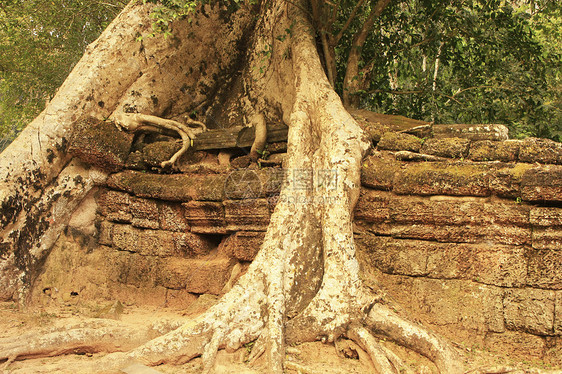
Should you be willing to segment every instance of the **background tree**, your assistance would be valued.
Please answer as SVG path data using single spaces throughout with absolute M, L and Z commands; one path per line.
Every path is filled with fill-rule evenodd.
M 562 9 L 557 1 L 519 2 L 479 0 L 471 3 L 452 1 L 441 4 L 423 0 L 395 1 L 382 15 L 371 11 L 376 3 L 364 1 L 313 2 L 311 8 L 328 78 L 340 95 L 353 100 L 353 105 L 379 112 L 393 114 L 439 123 L 502 123 L 508 125 L 513 137 L 538 136 L 559 140 L 562 135 L 561 50 Z M 0 5 L 0 125 L 1 150 L 32 119 L 42 110 L 91 41 L 96 38 L 125 4 L 125 0 L 95 1 L 27 1 L 9 0 Z M 169 33 L 168 25 L 175 19 L 188 16 L 196 7 L 197 1 L 165 1 L 153 11 L 153 32 Z M 354 47 L 353 38 L 363 34 L 361 51 Z
M 559 139 L 562 134 L 562 97 L 560 93 L 562 60 L 559 34 L 562 28 L 561 5 L 553 1 L 527 3 L 495 0 L 437 2 L 420 0 L 392 1 L 382 12 L 379 7 L 387 3 L 365 1 L 313 2 L 313 12 L 323 49 L 326 69 L 328 75 L 347 106 L 360 107 L 388 114 L 398 114 L 413 118 L 440 123 L 506 123 L 514 137 L 535 136 Z
M 43 110 L 46 102 L 52 98 L 56 90 L 68 75 L 73 67 L 83 54 L 87 46 L 105 29 L 127 2 L 123 0 L 98 1 L 94 0 L 55 0 L 51 1 L 35 0 L 5 0 L 0 3 L 0 152 L 18 134 L 20 130 Z

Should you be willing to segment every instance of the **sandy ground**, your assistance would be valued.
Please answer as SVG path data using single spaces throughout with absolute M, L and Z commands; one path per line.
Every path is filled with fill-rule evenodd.
M 127 306 L 116 312 L 111 304 L 105 305 L 92 304 L 85 306 L 68 305 L 56 308 L 19 310 L 15 304 L 7 303 L 0 303 L 0 339 L 16 339 L 26 333 L 42 329 L 67 326 L 100 318 L 111 318 L 133 327 L 142 324 L 151 324 L 164 320 L 190 319 L 194 316 L 175 310 L 158 308 Z M 370 361 L 364 357 L 364 353 L 351 342 L 344 340 L 338 344 L 338 349 L 332 344 L 317 342 L 287 347 L 286 368 L 288 373 L 324 374 L 347 373 L 356 374 L 374 372 Z M 0 373 L 28 374 L 39 373 L 81 373 L 92 372 L 109 374 L 126 373 L 132 374 L 177 373 L 200 373 L 202 369 L 201 359 L 197 358 L 186 364 L 180 366 L 162 365 L 152 368 L 143 367 L 139 365 L 130 367 L 117 371 L 100 371 L 95 369 L 95 360 L 102 357 L 107 353 L 71 354 L 55 357 L 45 357 L 12 362 L 8 365 L 0 362 Z M 529 369 L 529 365 L 536 366 L 536 362 L 516 363 L 505 357 L 491 356 L 485 352 L 458 347 L 469 367 L 490 367 L 489 372 L 500 373 L 503 366 L 509 365 L 518 369 L 509 373 L 562 373 L 562 370 L 547 370 Z M 250 348 L 243 348 L 233 353 L 219 352 L 215 368 L 216 374 L 229 373 L 253 374 L 264 373 L 266 368 L 264 360 L 260 360 L 250 367 L 246 362 Z M 407 350 L 385 342 L 400 357 L 412 372 L 423 374 L 437 373 L 436 369 L 430 361 Z

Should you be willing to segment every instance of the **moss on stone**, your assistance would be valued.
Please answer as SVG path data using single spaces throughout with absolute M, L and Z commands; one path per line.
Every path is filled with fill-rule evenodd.
M 487 196 L 490 194 L 489 185 L 489 175 L 488 166 L 462 163 L 423 162 L 425 163 L 413 164 L 409 165 L 398 173 L 394 185 L 394 192 L 400 194 L 441 195 L 470 196 Z
M 533 165 L 524 163 L 510 163 L 508 164 L 495 164 L 496 168 L 490 180 L 490 188 L 493 194 L 498 196 L 516 199 L 521 199 L 521 184 L 522 178 L 525 172 L 533 167 Z
M 147 197 L 170 201 L 181 201 L 183 202 L 192 200 L 215 201 L 222 201 L 224 197 L 225 176 L 218 174 L 201 175 L 197 174 L 183 174 L 165 175 L 151 174 L 134 171 L 125 171 L 111 176 L 108 180 L 108 186 L 111 188 L 128 192 L 140 197 Z
M 370 156 L 363 162 L 361 176 L 361 181 L 362 185 L 376 189 L 383 190 L 392 190 L 396 173 L 400 170 L 400 163 L 390 154 L 381 152 L 377 152 Z
M 442 157 L 451 158 L 463 158 L 467 156 L 468 152 L 468 147 L 471 140 L 455 137 L 450 138 L 444 138 L 440 139 L 432 138 L 426 140 L 421 148 L 421 153 Z
M 422 139 L 410 134 L 391 132 L 385 132 L 381 138 L 378 144 L 378 148 L 382 150 L 399 151 L 407 151 L 418 152 L 422 146 Z
M 508 162 L 516 161 L 519 154 L 519 149 L 521 144 L 521 140 L 508 140 L 499 142 L 497 141 L 484 140 L 480 141 L 476 141 L 471 144 L 468 157 L 474 161 L 490 161 L 494 160 Z
M 181 149 L 182 145 L 175 141 L 160 141 L 158 142 L 151 143 L 143 147 L 142 154 L 142 158 L 144 162 L 148 165 L 155 167 L 160 167 L 162 163 L 169 160 L 175 153 Z
M 546 164 L 562 164 L 562 144 L 548 139 L 528 138 L 521 142 L 519 156 L 519 160 L 523 162 L 527 162 L 531 163 L 536 162 Z
M 113 172 L 121 170 L 124 165 L 132 145 L 133 135 L 119 130 L 112 122 L 108 122 L 92 118 L 88 118 L 75 122 L 69 141 L 69 151 L 73 156 L 77 157 L 86 163 L 100 168 L 107 171 Z

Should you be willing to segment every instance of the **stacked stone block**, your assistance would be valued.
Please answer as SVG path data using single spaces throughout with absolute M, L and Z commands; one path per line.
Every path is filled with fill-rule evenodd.
M 378 285 L 418 319 L 444 332 L 455 330 L 455 337 L 465 336 L 467 342 L 476 342 L 492 349 L 507 350 L 524 358 L 528 355 L 540 356 L 559 365 L 562 353 L 562 144 L 543 139 L 507 140 L 507 129 L 500 125 L 434 125 L 416 122 L 412 132 L 411 120 L 405 122 L 378 116 L 379 124 L 365 124 L 365 115 L 361 122 L 376 145 L 362 165 L 362 192 L 355 210 L 355 232 L 359 259 L 369 282 Z M 245 189 L 229 183 L 230 171 L 214 169 L 205 173 L 156 174 L 135 170 L 125 170 L 113 174 L 97 199 L 99 218 L 98 243 L 113 267 L 113 279 L 124 286 L 194 295 L 223 293 L 225 284 L 232 284 L 235 264 L 241 263 L 244 267 L 255 258 L 261 244 L 280 188 L 279 169 L 252 170 L 256 176 Z M 247 191 L 259 191 L 248 200 Z
M 393 297 L 422 320 L 447 334 L 447 329 L 459 329 L 466 332 L 466 342 L 476 342 L 493 350 L 508 351 L 523 358 L 531 354 L 541 356 L 550 363 L 561 364 L 562 302 L 562 144 L 543 139 L 502 140 L 463 137 L 426 139 L 418 150 L 413 149 L 411 138 L 405 147 L 402 138 L 384 134 L 374 152 L 364 161 L 362 177 L 363 190 L 355 211 L 356 237 L 364 268 L 373 270 L 378 283 Z

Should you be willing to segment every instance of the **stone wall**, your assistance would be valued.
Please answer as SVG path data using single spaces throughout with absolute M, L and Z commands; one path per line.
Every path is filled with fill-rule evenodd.
M 382 136 L 377 149 L 364 163 L 362 192 L 355 214 L 357 240 L 362 262 L 372 278 L 394 299 L 417 318 L 454 337 L 459 338 L 468 346 L 475 345 L 502 352 L 508 351 L 519 358 L 538 357 L 559 365 L 562 346 L 562 144 L 540 139 L 493 141 L 462 138 L 432 138 L 424 140 L 407 134 L 388 133 Z
M 402 132 L 373 132 L 377 146 L 364 161 L 361 195 L 355 211 L 355 232 L 359 256 L 366 281 L 386 293 L 414 317 L 467 346 L 475 344 L 523 358 L 533 355 L 559 365 L 562 351 L 562 144 L 540 139 L 506 140 L 502 125 L 485 129 L 481 126 L 436 126 L 433 130 L 434 137 L 425 138 Z M 129 163 L 82 204 L 96 208 L 95 234 L 91 235 L 73 223 L 55 247 L 36 283 L 33 296 L 40 303 L 50 302 L 58 296 L 68 302 L 79 299 L 107 298 L 132 303 L 185 307 L 203 294 L 220 295 L 226 291 L 254 258 L 260 246 L 280 187 L 280 167 L 234 171 L 219 167 L 216 155 L 211 152 L 195 159 L 211 161 L 206 165 L 181 174 L 157 174 Z

